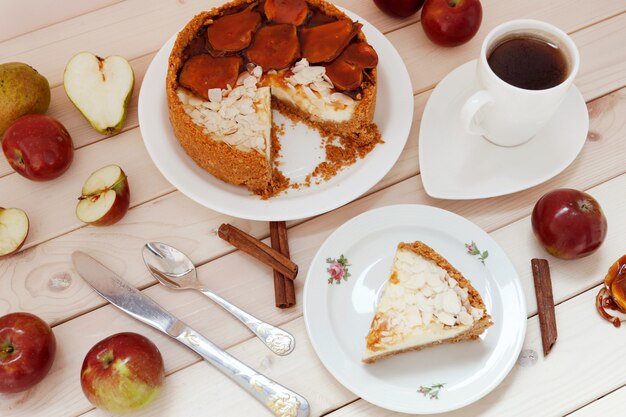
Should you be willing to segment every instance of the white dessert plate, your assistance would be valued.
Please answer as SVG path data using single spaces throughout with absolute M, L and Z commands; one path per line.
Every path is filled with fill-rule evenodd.
M 588 112 L 584 99 L 576 87 L 572 86 L 557 113 L 547 126 L 528 142 L 515 147 L 504 147 L 496 145 L 482 137 L 466 133 L 460 119 L 460 111 L 467 98 L 479 88 L 474 84 L 476 60 L 460 66 L 447 75 L 437 86 L 431 95 L 425 108 L 421 122 L 419 142 L 419 156 L 421 175 L 425 191 L 432 197 L 444 199 L 474 199 L 492 197 L 513 193 L 538 185 L 557 175 L 573 162 L 585 143 L 589 125 Z
M 253 220 L 286 220 L 303 218 L 327 212 L 348 203 L 363 194 L 378 182 L 393 166 L 403 149 L 410 130 L 413 114 L 413 92 L 408 72 L 399 54 L 383 34 L 359 16 L 346 11 L 352 19 L 361 22 L 368 41 L 376 50 L 379 56 L 377 105 L 374 120 L 378 125 L 385 143 L 379 145 L 366 157 L 341 172 L 329 181 L 296 190 L 290 190 L 268 200 L 263 200 L 252 194 L 244 187 L 234 186 L 221 181 L 197 166 L 181 147 L 175 137 L 169 121 L 165 89 L 165 83 L 168 58 L 176 37 L 175 34 L 156 54 L 145 75 L 139 98 L 139 123 L 145 145 L 151 158 L 164 177 L 181 192 L 202 205 L 225 214 Z M 281 138 L 281 157 L 279 161 L 282 172 L 296 182 L 301 182 L 325 157 L 325 152 L 320 146 L 322 139 L 317 132 L 301 124 L 294 125 L 275 111 L 274 119 L 277 124 L 284 124 L 284 133 Z
M 322 245 L 312 261 L 305 283 L 303 309 L 307 331 L 317 355 L 332 375 L 349 390 L 371 403 L 393 411 L 416 414 L 440 413 L 460 408 L 478 400 L 498 386 L 517 360 L 524 339 L 527 321 L 525 299 L 517 273 L 504 252 L 488 234 L 468 220 L 445 210 L 421 205 L 395 205 L 369 211 L 350 220 L 335 231 Z M 468 278 L 481 295 L 494 323 L 477 341 L 446 344 L 418 351 L 399 354 L 371 364 L 361 363 L 365 341 L 381 290 L 388 278 L 397 243 L 421 240 L 437 251 Z M 334 264 L 342 255 L 348 277 L 339 283 L 329 283 L 330 270 L 337 272 L 341 265 Z M 472 244 L 482 253 L 488 252 L 483 265 L 479 255 L 470 255 L 465 245 Z

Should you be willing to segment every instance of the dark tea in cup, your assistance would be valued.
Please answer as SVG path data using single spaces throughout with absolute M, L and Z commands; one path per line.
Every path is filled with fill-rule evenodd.
M 516 87 L 528 90 L 544 90 L 557 86 L 567 79 L 569 72 L 569 67 L 566 55 L 558 45 L 536 36 L 525 34 L 516 34 L 497 43 L 488 54 L 487 59 L 488 65 L 497 76 L 507 83 Z

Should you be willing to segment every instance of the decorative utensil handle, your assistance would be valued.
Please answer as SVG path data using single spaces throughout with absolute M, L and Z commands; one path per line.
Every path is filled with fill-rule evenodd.
M 235 382 L 270 410 L 276 417 L 309 417 L 310 407 L 305 398 L 273 381 L 244 364 L 189 327 L 185 327 L 175 339 L 179 341 L 200 355 L 224 374 Z
M 261 320 L 244 311 L 238 307 L 230 303 L 206 288 L 198 288 L 202 293 L 226 310 L 239 320 L 245 325 L 274 353 L 281 356 L 285 356 L 292 352 L 295 347 L 295 338 L 289 333 L 283 330 Z

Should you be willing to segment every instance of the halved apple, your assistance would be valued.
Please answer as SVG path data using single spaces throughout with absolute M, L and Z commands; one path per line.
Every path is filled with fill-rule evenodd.
M 25 212 L 21 209 L 13 208 L 6 209 L 0 207 L 0 258 L 10 255 L 16 252 L 21 248 L 25 241 L 29 231 L 29 220 Z
M 89 52 L 81 52 L 70 59 L 66 66 L 64 74 L 64 85 L 66 93 L 72 102 L 92 126 L 101 134 L 110 135 L 117 133 L 123 128 L 127 111 L 134 85 L 134 74 L 131 66 L 126 59 L 120 56 L 110 56 L 103 59 Z
M 130 201 L 130 191 L 127 177 L 122 169 L 116 165 L 108 165 L 92 173 L 86 181 L 82 189 L 82 194 L 76 209 L 76 214 L 79 219 L 84 222 L 96 226 L 105 226 L 113 224 L 120 220 L 124 216 L 128 210 Z

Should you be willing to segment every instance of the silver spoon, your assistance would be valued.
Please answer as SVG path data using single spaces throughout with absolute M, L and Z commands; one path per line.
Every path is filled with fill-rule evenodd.
M 194 289 L 199 291 L 215 302 L 238 319 L 245 325 L 274 353 L 281 356 L 291 353 L 295 346 L 295 339 L 290 333 L 262 321 L 228 302 L 204 286 L 197 278 L 196 270 L 190 259 L 184 254 L 175 248 L 166 244 L 157 242 L 151 242 L 144 245 L 143 250 L 143 259 L 146 266 L 153 276 L 162 284 L 173 289 Z

